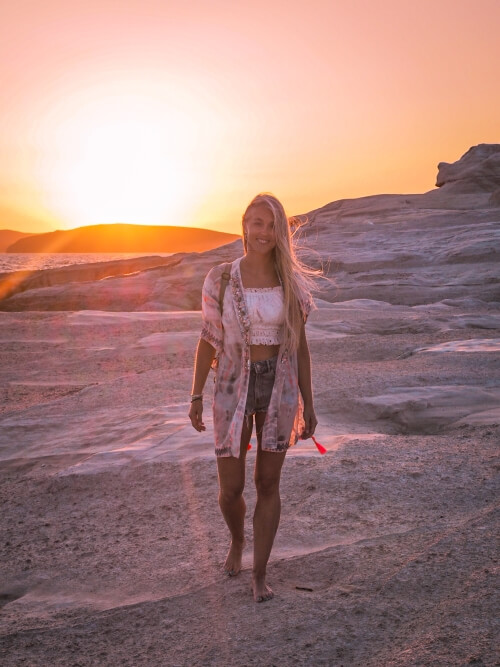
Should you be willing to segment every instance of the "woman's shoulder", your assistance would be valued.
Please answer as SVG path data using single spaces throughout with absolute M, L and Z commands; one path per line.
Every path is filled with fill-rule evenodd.
M 232 268 L 235 262 L 224 262 L 220 264 L 216 265 L 209 270 L 206 277 L 207 278 L 213 281 L 220 281 L 220 280 L 225 272 L 232 273 Z
M 234 262 L 226 262 L 216 265 L 209 270 L 205 278 L 204 283 L 205 288 L 211 287 L 217 289 L 219 288 L 221 283 L 222 277 L 225 272 L 231 273 Z

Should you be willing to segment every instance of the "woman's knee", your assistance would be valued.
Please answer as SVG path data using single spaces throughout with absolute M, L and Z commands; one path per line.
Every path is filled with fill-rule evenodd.
M 224 504 L 232 504 L 238 501 L 241 497 L 243 493 L 245 484 L 241 483 L 237 484 L 225 485 L 221 486 L 219 490 L 219 498 L 221 502 L 224 502 Z
M 238 500 L 243 493 L 245 482 L 245 460 L 243 456 L 239 459 L 231 457 L 222 457 L 217 460 L 218 468 L 219 500 L 229 504 Z
M 272 474 L 260 473 L 255 474 L 255 483 L 257 494 L 263 496 L 276 494 L 279 491 L 280 475 Z

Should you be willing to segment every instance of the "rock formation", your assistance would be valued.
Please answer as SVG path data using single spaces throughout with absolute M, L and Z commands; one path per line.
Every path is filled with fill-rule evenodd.
M 500 144 L 480 144 L 470 148 L 459 160 L 453 163 L 439 162 L 436 186 L 446 188 L 448 192 L 460 193 L 464 194 L 468 193 L 487 192 L 491 193 L 499 187 L 500 179 Z
M 85 253 L 107 252 L 154 253 L 199 252 L 213 248 L 236 239 L 238 235 L 204 229 L 163 225 L 103 224 L 105 225 L 91 225 L 68 230 L 59 230 L 42 234 L 38 234 L 19 239 L 7 248 L 7 252 L 23 252 L 66 253 L 70 252 Z
M 3 616 L 0 649 L 3 665 L 243 665 L 493 665 L 498 663 L 498 580 L 500 396 L 499 209 L 491 208 L 488 191 L 455 193 L 453 182 L 423 195 L 382 195 L 334 202 L 309 213 L 302 234 L 305 261 L 326 266 L 316 303 L 307 323 L 318 438 L 328 451 L 320 457 L 311 440 L 301 441 L 287 453 L 281 487 L 284 512 L 267 572 L 276 597 L 261 609 L 251 603 L 252 540 L 243 554 L 243 570 L 237 578 L 221 574 L 229 537 L 217 503 L 217 471 L 213 452 L 212 373 L 205 386 L 204 432 L 196 432 L 187 418 L 195 352 L 201 326 L 200 287 L 208 268 L 242 254 L 241 241 L 208 251 L 111 265 L 114 275 L 95 265 L 43 272 L 1 304 L 0 327 L 0 503 L 2 510 L 0 601 Z M 249 478 L 245 492 L 249 525 L 257 499 Z M 248 474 L 257 460 L 255 435 L 246 462 Z
M 500 260 L 500 210 L 491 203 L 500 187 L 500 144 L 480 145 L 472 148 L 454 164 L 439 163 L 438 188 L 422 194 L 384 194 L 336 201 L 299 217 L 306 222 L 298 231 L 303 259 L 310 265 L 324 268 L 324 277 L 319 282 L 318 298 L 333 303 L 354 299 L 370 299 L 396 305 L 415 305 L 467 297 L 489 302 L 500 300 L 500 278 L 498 268 Z M 48 270 L 17 280 L 12 275 L 0 277 L 0 283 L 6 298 L 0 301 L 0 310 L 106 310 L 123 311 L 200 309 L 201 303 L 201 286 L 204 277 L 212 265 L 233 259 L 242 253 L 241 240 L 201 253 L 177 254 L 169 258 L 147 258 Z

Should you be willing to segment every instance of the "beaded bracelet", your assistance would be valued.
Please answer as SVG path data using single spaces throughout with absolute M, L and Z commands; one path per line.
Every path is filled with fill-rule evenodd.
M 192 394 L 191 397 L 191 403 L 198 400 L 202 400 L 203 398 L 203 394 Z

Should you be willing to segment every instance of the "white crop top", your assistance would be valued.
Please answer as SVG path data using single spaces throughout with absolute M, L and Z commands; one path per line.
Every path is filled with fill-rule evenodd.
M 282 286 L 266 288 L 244 288 L 244 293 L 250 321 L 250 345 L 278 345 L 282 343 L 283 337 L 284 309 L 284 298 Z

